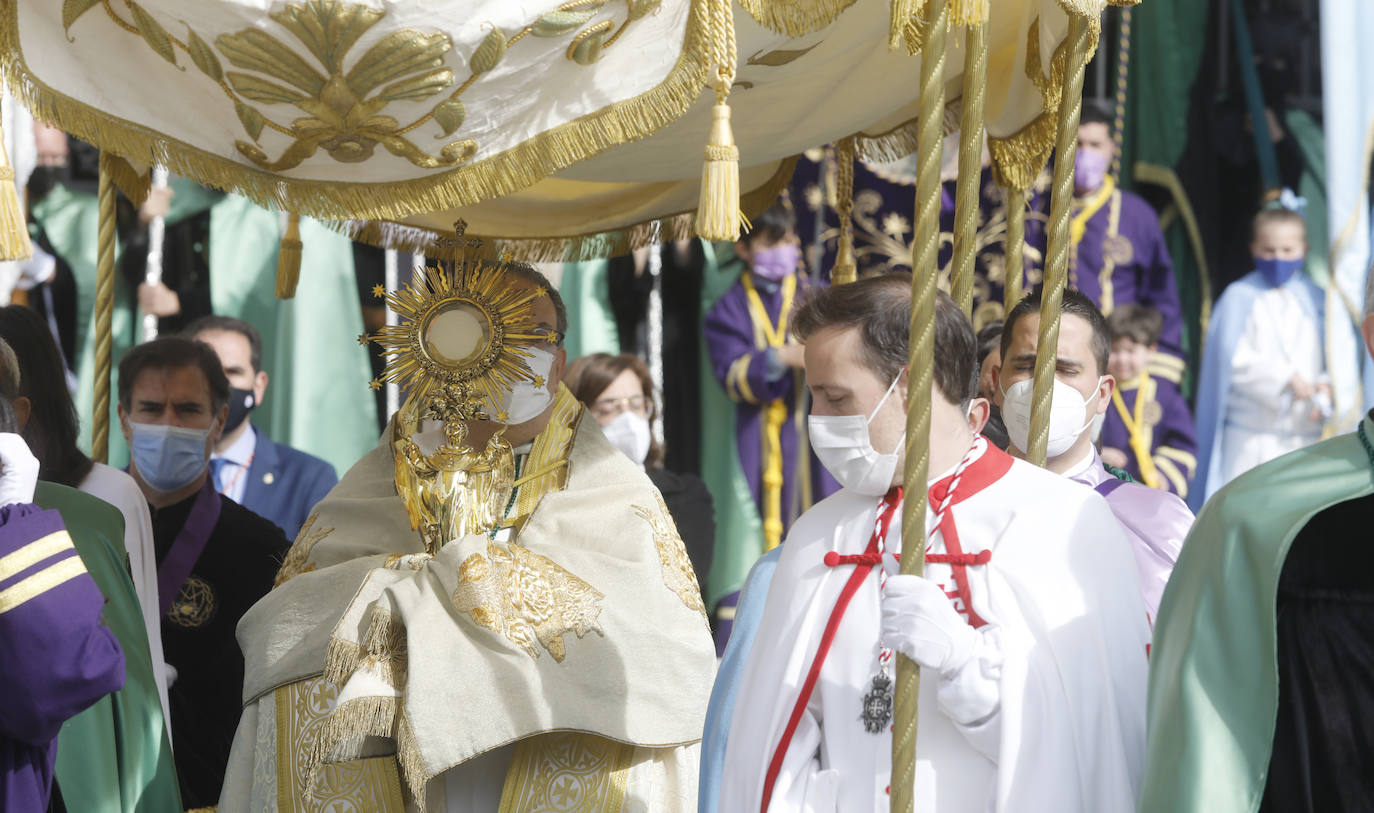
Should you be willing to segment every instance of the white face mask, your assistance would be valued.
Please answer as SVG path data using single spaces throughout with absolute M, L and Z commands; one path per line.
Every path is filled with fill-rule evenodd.
M 1055 378 L 1053 387 L 1047 453 L 1047 458 L 1053 459 L 1067 452 L 1074 444 L 1085 429 L 1093 423 L 1092 417 L 1085 420 L 1085 409 L 1099 396 L 1101 383 L 1105 378 L 1100 377 L 1093 395 L 1085 399 L 1071 386 Z M 1028 378 L 1014 384 L 1003 392 L 1002 415 L 1011 443 L 1024 453 L 1029 445 L 1030 420 L 1033 397 L 1033 379 Z
M 890 488 L 896 471 L 898 459 L 897 449 L 901 448 L 905 438 L 905 432 L 890 453 L 883 454 L 876 451 L 870 441 L 869 426 L 874 417 L 894 391 L 900 377 L 899 373 L 870 415 L 824 416 L 811 415 L 808 419 L 811 446 L 820 461 L 842 486 L 861 495 L 875 497 L 884 495 Z
M 619 450 L 637 464 L 643 466 L 651 445 L 651 428 L 648 419 L 636 413 L 627 410 L 618 415 L 612 422 L 602 428 L 603 435 Z
M 488 404 L 488 413 L 492 420 L 509 425 L 517 425 L 532 419 L 544 412 L 552 402 L 553 396 L 548 390 L 549 377 L 556 358 L 553 354 L 541 349 L 531 349 L 531 356 L 526 360 L 535 380 L 520 380 L 513 383 L 509 389 L 499 394 L 499 403 Z

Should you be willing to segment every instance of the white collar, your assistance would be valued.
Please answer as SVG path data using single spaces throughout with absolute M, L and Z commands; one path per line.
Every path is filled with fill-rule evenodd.
M 1077 462 L 1067 470 L 1062 473 L 1062 476 L 1071 479 L 1075 479 L 1081 476 L 1093 466 L 1097 458 L 1095 451 L 1090 444 L 1087 452 L 1081 461 Z
M 235 465 L 242 466 L 247 466 L 254 456 L 256 448 L 256 431 L 252 425 L 248 424 L 242 435 L 226 450 L 222 453 L 216 452 L 212 455 L 212 459 L 224 459 Z

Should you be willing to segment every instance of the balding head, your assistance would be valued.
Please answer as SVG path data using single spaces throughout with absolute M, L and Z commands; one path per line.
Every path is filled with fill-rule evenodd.
M 12 402 L 19 397 L 21 380 L 19 363 L 13 350 L 8 343 L 0 338 L 0 394 Z

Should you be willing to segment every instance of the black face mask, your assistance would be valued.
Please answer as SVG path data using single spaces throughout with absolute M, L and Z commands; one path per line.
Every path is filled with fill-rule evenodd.
M 72 175 L 70 166 L 64 164 L 56 166 L 39 166 L 34 168 L 26 183 L 26 187 L 30 203 L 36 203 L 43 198 L 57 185 L 70 185 Z
M 231 387 L 229 391 L 228 411 L 223 433 L 227 435 L 237 429 L 247 418 L 256 405 L 256 401 L 253 391 Z

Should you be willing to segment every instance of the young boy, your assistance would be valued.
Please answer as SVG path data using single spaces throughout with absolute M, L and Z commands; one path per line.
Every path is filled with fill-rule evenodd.
M 1101 455 L 1104 463 L 1125 470 L 1137 481 L 1154 488 L 1170 491 L 1185 499 L 1196 467 L 1196 442 L 1194 425 L 1188 406 L 1177 389 L 1167 382 L 1162 384 L 1148 373 L 1148 364 L 1157 347 L 1163 324 L 1162 315 L 1151 307 L 1125 304 L 1115 309 L 1106 319 L 1112 343 L 1108 371 L 1117 381 L 1101 434 Z
M 763 523 L 763 551 L 777 546 L 793 519 L 838 486 L 810 460 L 800 460 L 804 452 L 800 429 L 806 425 L 802 380 L 802 347 L 791 335 L 791 317 L 812 286 L 801 269 L 801 251 L 792 210 L 780 202 L 753 219 L 753 229 L 734 246 L 747 269 L 706 314 L 703 331 L 713 371 L 736 407 L 735 431 L 740 464 Z M 718 644 L 723 648 L 729 624 L 718 625 Z M 733 608 L 734 595 L 720 602 Z
M 1189 502 L 1195 511 L 1223 485 L 1249 469 L 1321 439 L 1324 421 L 1331 415 L 1331 389 L 1325 370 L 1323 292 L 1302 270 L 1307 249 L 1305 223 L 1299 213 L 1285 209 L 1265 209 L 1255 216 L 1251 249 L 1256 269 L 1227 287 L 1216 304 L 1207 337 L 1197 399 L 1199 466 Z

